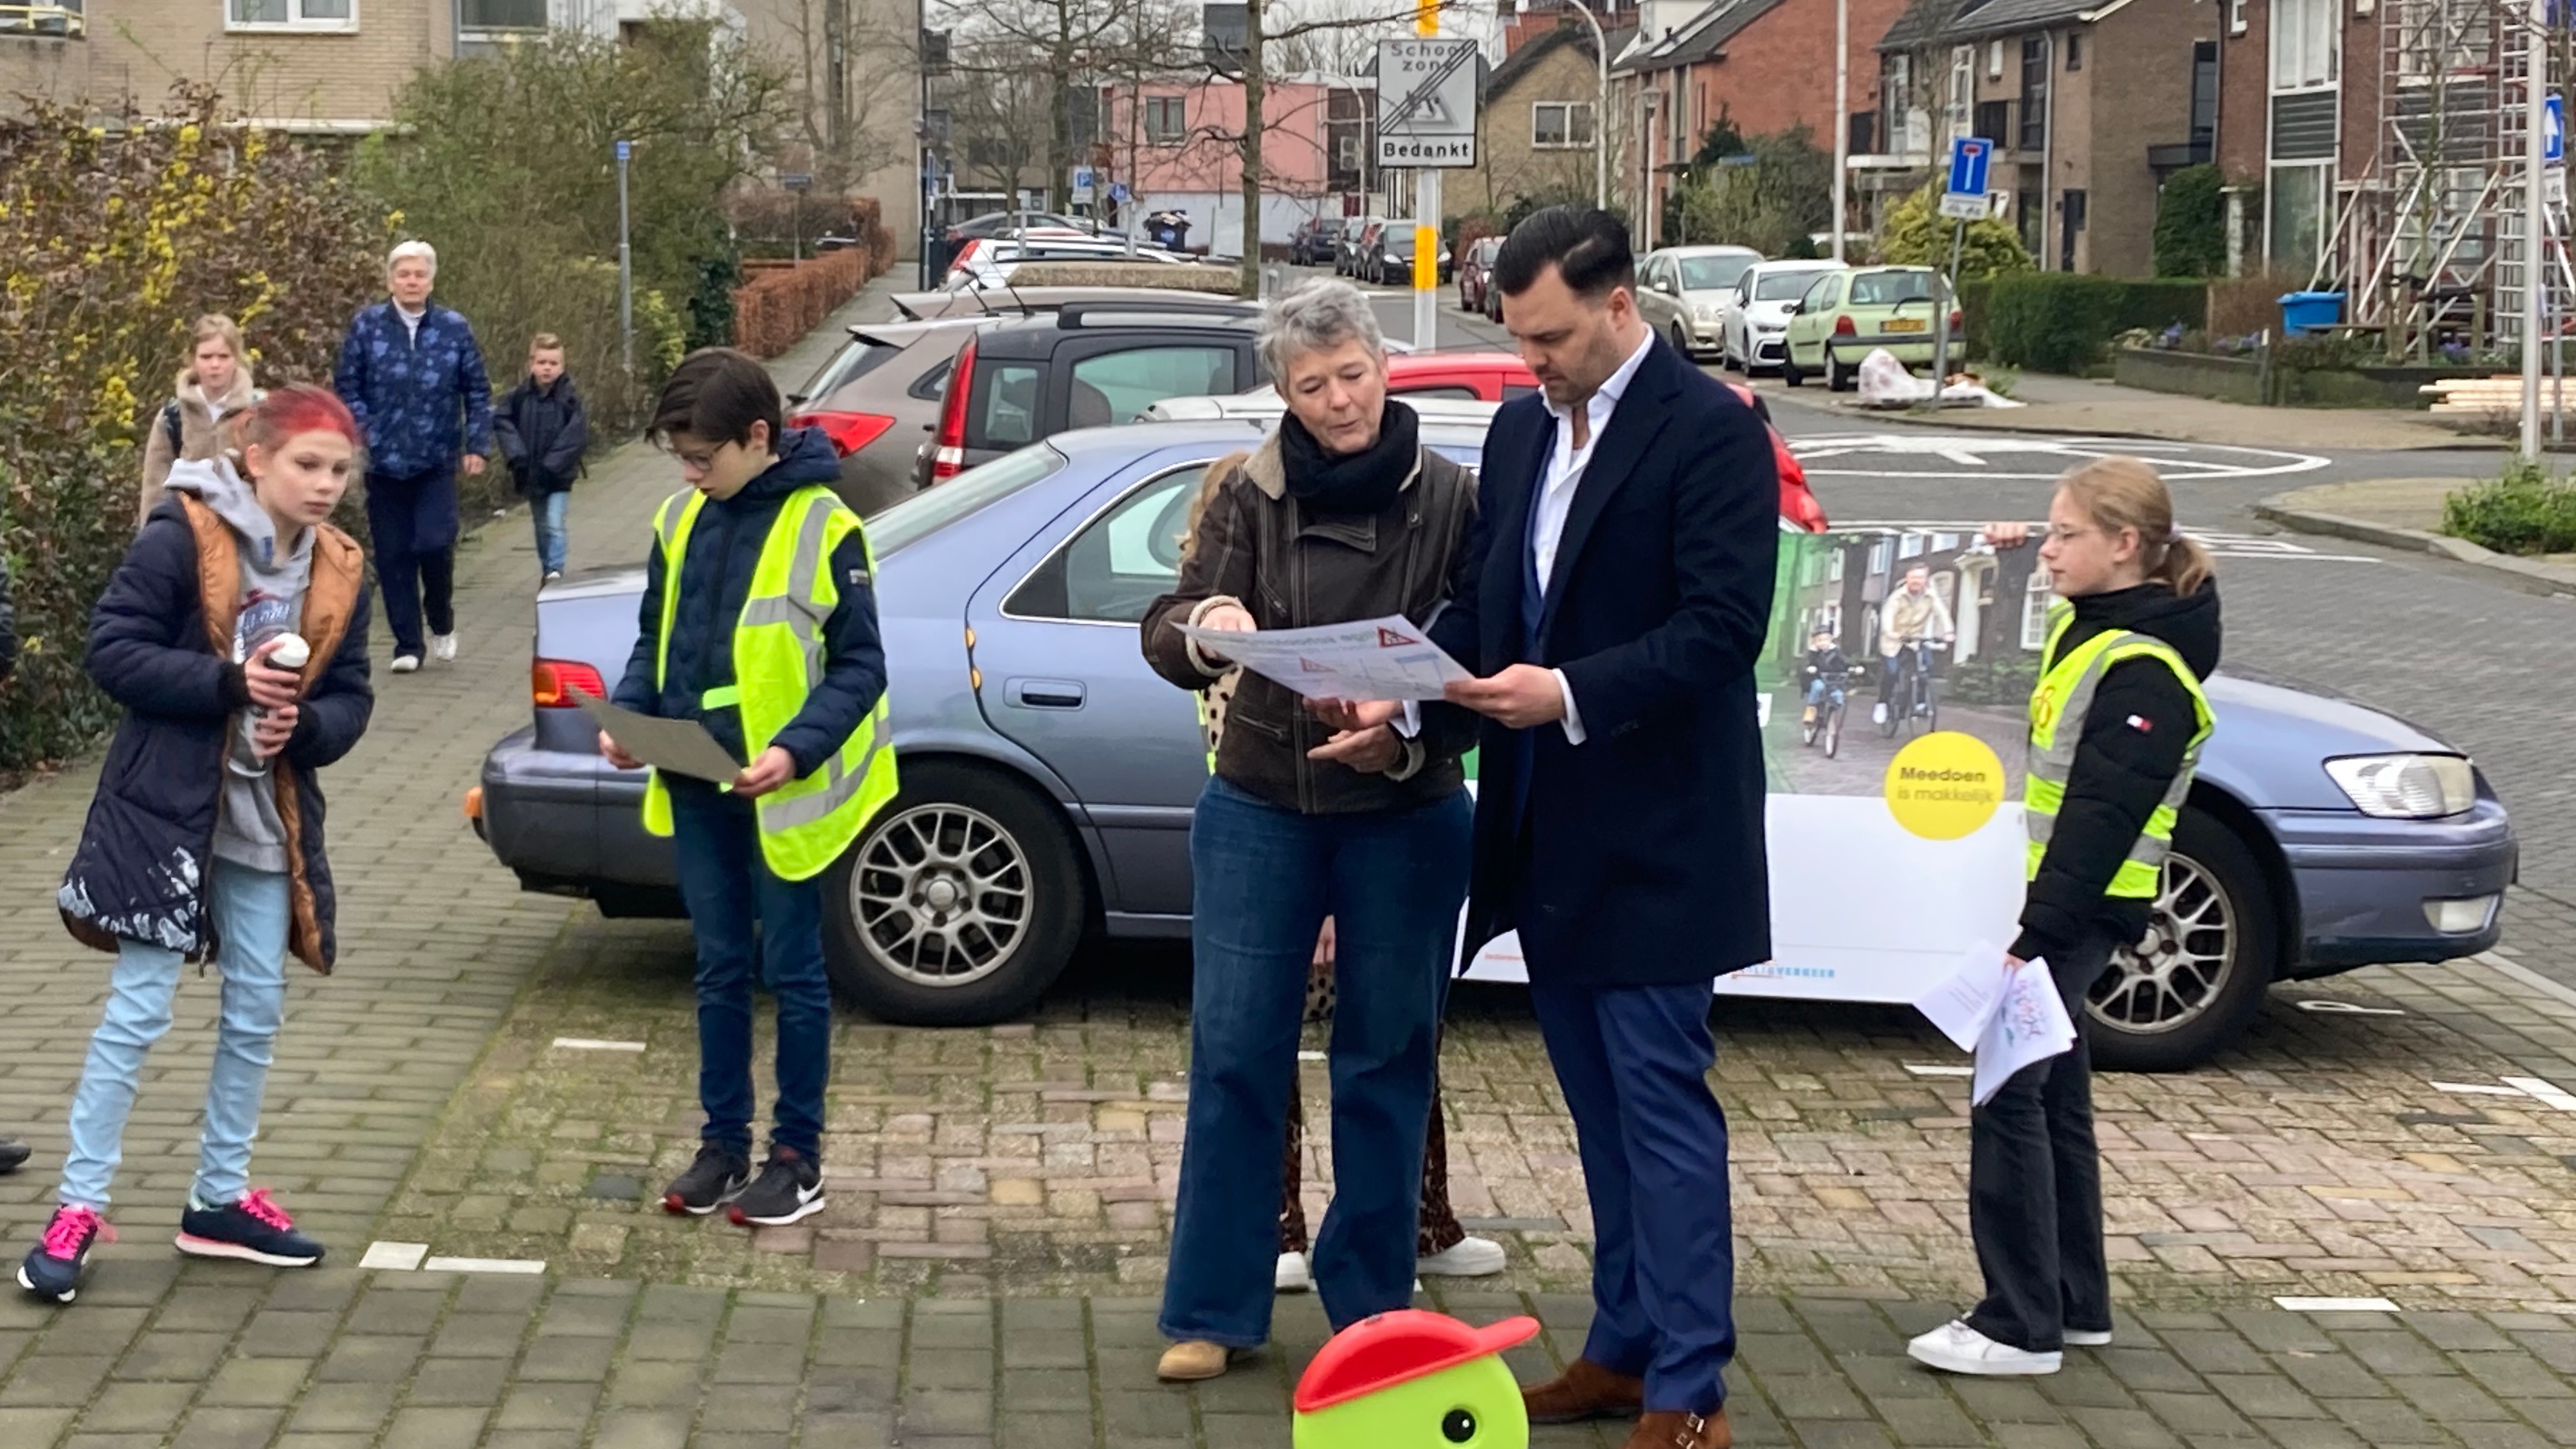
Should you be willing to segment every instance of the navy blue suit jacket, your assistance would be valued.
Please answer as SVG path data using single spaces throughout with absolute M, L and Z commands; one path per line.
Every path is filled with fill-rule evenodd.
M 1533 980 L 1577 986 L 1662 985 L 1704 979 L 1770 958 L 1763 773 L 1753 677 L 1771 613 L 1779 547 L 1777 474 L 1766 426 L 1752 410 L 1657 339 L 1602 432 L 1570 507 L 1532 649 L 1522 619 L 1532 508 L 1555 438 L 1556 421 L 1535 395 L 1503 406 L 1483 449 L 1478 522 L 1432 636 L 1481 677 L 1520 661 L 1563 670 L 1587 733 L 1579 747 L 1553 722 L 1520 737 L 1488 719 L 1482 727 L 1468 948 L 1517 928 Z

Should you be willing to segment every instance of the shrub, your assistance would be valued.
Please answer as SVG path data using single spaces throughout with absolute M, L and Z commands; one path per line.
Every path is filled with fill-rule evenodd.
M 2504 554 L 2540 554 L 2576 551 L 2576 484 L 2552 476 L 2534 461 L 2517 459 L 2508 464 L 2500 479 L 2477 484 L 2447 496 L 2443 507 L 2443 532 Z
M 1993 357 L 2016 366 L 2061 373 L 2078 372 L 2103 358 L 2111 339 L 2134 327 L 2161 332 L 2177 323 L 2196 328 L 2206 319 L 2206 288 L 2198 282 L 2166 281 L 2140 282 L 2083 274 L 2032 272 L 1998 278 L 1992 290 L 1987 327 Z
M 0 769 L 22 767 L 81 750 L 116 713 L 83 673 L 89 611 L 133 537 L 142 440 L 185 353 L 190 320 L 220 310 L 241 321 L 262 382 L 327 381 L 346 319 L 376 292 L 389 219 L 343 183 L 324 154 L 223 118 L 212 91 L 182 87 L 160 118 L 125 112 L 93 126 L 89 113 L 31 104 L 20 117 L 0 122 L 0 544 L 10 560 L 23 650 L 16 676 L 0 695 Z
M 2217 166 L 2205 164 L 2181 169 L 2166 181 L 2160 194 L 2152 239 L 2156 276 L 2168 278 L 2212 277 L 2226 271 L 2226 253 L 2224 179 Z
M 1879 259 L 1889 264 L 1928 266 L 1946 270 L 1950 266 L 1956 223 L 1938 215 L 1938 187 L 1929 185 L 1893 207 L 1885 216 L 1878 240 Z M 2035 266 L 2017 231 L 2007 222 L 1987 218 L 1967 224 L 1956 281 L 1962 282 L 2027 272 Z
M 851 248 L 800 263 L 786 262 L 755 263 L 749 283 L 734 292 L 734 333 L 731 345 L 762 358 L 780 356 L 864 286 L 869 277 L 867 252 Z
M 1693 243 L 1722 243 L 1749 246 L 1768 256 L 1789 256 L 1795 248 L 1810 246 L 1809 236 L 1832 227 L 1832 153 L 1817 147 L 1811 130 L 1801 124 L 1783 132 L 1734 143 L 1733 156 L 1752 158 L 1746 164 L 1719 164 L 1704 152 L 1699 171 L 1673 193 L 1667 233 Z

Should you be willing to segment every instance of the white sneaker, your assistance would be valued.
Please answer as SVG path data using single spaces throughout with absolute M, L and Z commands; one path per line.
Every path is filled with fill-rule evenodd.
M 389 667 L 390 672 L 396 674 L 410 674 L 418 671 L 422 665 L 419 656 L 408 654 L 395 656 Z
M 2062 1365 L 2061 1353 L 2034 1353 L 1997 1342 L 1961 1321 L 1955 1320 L 1910 1341 L 1907 1353 L 1918 1362 L 1952 1373 L 1982 1376 L 2036 1376 L 2057 1373 Z
M 541 584 L 556 582 L 563 578 L 562 570 L 548 570 L 542 575 Z
M 453 662 L 457 656 L 458 648 L 457 636 L 453 633 L 435 634 L 430 638 L 430 658 L 441 663 Z
M 1499 1243 L 1470 1235 L 1441 1253 L 1419 1258 L 1416 1271 L 1423 1276 L 1458 1277 L 1482 1277 L 1501 1273 L 1507 1265 L 1507 1254 Z
M 1313 1286 L 1307 1256 L 1298 1252 L 1283 1252 L 1278 1255 L 1274 1277 L 1275 1292 L 1283 1294 L 1308 1292 Z
M 2070 1347 L 2108 1347 L 2113 1341 L 2113 1334 L 2111 1330 L 2089 1331 L 2068 1329 L 2063 1332 L 2064 1343 Z
M 1874 705 L 1873 724 L 1884 724 L 1888 717 L 1888 707 L 1883 701 Z

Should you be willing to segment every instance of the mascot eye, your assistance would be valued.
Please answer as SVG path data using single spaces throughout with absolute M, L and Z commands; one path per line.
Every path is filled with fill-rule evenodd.
M 1473 1412 L 1463 1408 L 1450 1410 L 1442 1422 L 1442 1432 L 1445 1439 L 1452 1444 L 1466 1444 L 1476 1436 L 1478 1425 Z

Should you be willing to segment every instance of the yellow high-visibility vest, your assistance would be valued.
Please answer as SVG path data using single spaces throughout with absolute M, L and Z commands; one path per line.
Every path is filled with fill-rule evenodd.
M 705 693 L 701 708 L 738 707 L 747 751 L 754 760 L 799 712 L 824 671 L 827 646 L 821 632 L 840 598 L 830 559 L 843 539 L 862 528 L 859 518 L 826 486 L 798 488 L 781 506 L 764 543 L 748 595 L 731 637 L 735 683 Z M 888 700 L 883 696 L 848 738 L 813 772 L 755 801 L 763 856 L 772 873 L 790 882 L 813 878 L 842 855 L 899 787 Z M 656 662 L 656 690 L 663 687 L 689 537 L 706 498 L 691 488 L 669 498 L 656 519 L 664 582 Z M 674 827 L 667 787 L 656 770 L 648 779 L 643 816 L 648 832 L 668 838 Z
M 2197 727 L 2187 746 L 2183 764 L 2105 893 L 2112 898 L 2153 900 L 2158 893 L 2162 863 L 2169 852 L 2179 810 L 2188 794 L 2199 754 L 2212 729 L 2213 714 L 2199 680 L 2172 646 L 2144 634 L 2107 630 L 2057 658 L 2056 652 L 2074 617 L 2072 606 L 2061 601 L 2052 606 L 2044 660 L 2048 664 L 2035 686 L 2029 707 L 2030 747 L 2024 806 L 2027 835 L 2026 878 L 2036 878 L 2061 807 L 2077 747 L 2103 675 L 2114 665 L 2132 658 L 2152 658 L 2166 665 L 2192 696 Z

